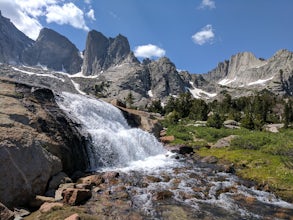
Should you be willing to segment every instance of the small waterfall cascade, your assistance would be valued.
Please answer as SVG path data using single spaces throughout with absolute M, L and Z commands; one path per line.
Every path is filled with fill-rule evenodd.
M 64 92 L 57 98 L 57 102 L 60 108 L 66 112 L 70 118 L 81 124 L 82 128 L 91 136 L 92 142 L 91 146 L 87 149 L 90 162 L 90 169 L 93 171 L 101 168 L 120 167 L 124 167 L 134 161 L 143 160 L 151 156 L 162 154 L 166 152 L 162 145 L 158 142 L 154 136 L 140 129 L 132 128 L 128 125 L 120 110 L 109 104 L 103 101 L 95 99 L 83 95 L 73 94 Z

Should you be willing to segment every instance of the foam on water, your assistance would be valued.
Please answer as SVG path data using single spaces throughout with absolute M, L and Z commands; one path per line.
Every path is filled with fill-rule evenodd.
M 105 102 L 82 95 L 74 94 L 63 92 L 57 100 L 58 105 L 72 118 L 80 123 L 82 127 L 90 136 L 93 144 L 87 149 L 90 161 L 90 169 L 92 171 L 103 168 L 132 167 L 136 166 L 140 167 L 147 166 L 151 168 L 150 165 L 158 164 L 167 162 L 162 159 L 167 151 L 163 147 L 156 139 L 153 135 L 136 128 L 130 128 L 127 123 L 120 110 Z M 155 157 L 148 160 L 146 158 L 162 154 L 161 156 Z M 133 164 L 134 161 L 139 161 Z

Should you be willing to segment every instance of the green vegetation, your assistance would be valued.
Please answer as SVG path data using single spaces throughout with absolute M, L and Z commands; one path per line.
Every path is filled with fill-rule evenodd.
M 270 189 L 274 190 L 276 194 L 281 196 L 289 201 L 293 202 L 293 130 L 291 129 L 293 121 L 293 100 L 291 96 L 286 98 L 277 96 L 266 89 L 257 93 L 253 96 L 233 98 L 225 91 L 221 92 L 219 99 L 209 102 L 192 98 L 190 93 L 181 94 L 178 98 L 171 97 L 163 108 L 158 100 L 152 104 L 149 110 L 154 112 L 158 112 L 165 116 L 162 123 L 167 129 L 167 135 L 173 135 L 176 139 L 170 144 L 191 146 L 201 156 L 206 156 L 210 155 L 218 157 L 220 161 L 232 163 L 234 164 L 237 174 L 244 178 L 256 181 L 261 185 L 269 185 Z M 232 135 L 236 135 L 236 138 L 232 139 L 229 147 L 219 148 L 211 148 L 219 139 Z M 284 128 L 278 133 L 272 133 L 264 131 L 264 125 L 274 123 L 284 123 Z M 232 120 L 241 125 L 237 129 L 228 129 L 223 126 L 224 120 Z
M 221 94 L 219 100 L 215 100 L 211 102 L 205 102 L 205 101 L 193 98 L 190 93 L 186 93 L 180 94 L 178 98 L 170 97 L 164 107 L 160 104 L 160 100 L 153 101 L 153 103 L 149 106 L 148 110 L 154 112 L 164 115 L 168 124 L 176 124 L 183 119 L 197 121 L 208 121 L 208 126 L 220 129 L 222 127 L 222 123 L 226 120 L 233 120 L 237 122 L 240 122 L 242 127 L 252 130 L 262 130 L 265 124 L 278 123 L 284 123 L 284 127 L 288 128 L 293 121 L 293 98 L 287 98 L 285 99 L 274 94 L 267 90 L 260 91 L 262 92 L 257 92 L 255 96 L 241 97 L 232 99 L 231 95 L 224 91 Z
M 279 133 L 273 133 L 261 131 L 253 131 L 244 128 L 238 129 L 229 129 L 223 128 L 219 129 L 208 127 L 196 127 L 191 125 L 191 121 L 183 120 L 176 125 L 169 125 L 167 129 L 167 135 L 174 135 L 175 139 L 172 144 L 183 144 L 194 147 L 194 150 L 201 156 L 207 156 L 212 155 L 219 158 L 220 162 L 227 161 L 234 164 L 237 174 L 244 178 L 258 182 L 260 185 L 264 185 L 268 184 L 273 191 L 278 195 L 289 201 L 293 202 L 293 130 L 289 129 L 284 129 Z M 231 146 L 223 148 L 210 148 L 205 146 L 211 146 L 220 139 L 231 135 L 237 135 L 237 137 L 231 141 Z M 166 125 L 166 121 L 162 123 Z

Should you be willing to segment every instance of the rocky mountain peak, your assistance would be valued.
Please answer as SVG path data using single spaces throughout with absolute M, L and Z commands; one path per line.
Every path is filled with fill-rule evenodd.
M 154 98 L 164 99 L 170 95 L 177 95 L 183 92 L 185 92 L 185 88 L 186 86 L 183 80 L 177 70 L 175 65 L 170 59 L 166 57 L 163 57 L 159 59 L 148 64 L 148 70 L 150 74 L 151 84 L 150 89 L 151 87 L 152 94 L 154 94 Z
M 242 52 L 232 56 L 229 62 L 228 75 L 231 77 L 235 77 L 240 74 L 244 71 L 248 69 L 256 67 L 261 65 L 266 62 L 257 58 L 250 52 Z
M 107 38 L 100 32 L 93 30 L 88 33 L 86 44 L 86 47 L 84 53 L 84 59 L 82 69 L 82 73 L 85 75 L 94 75 L 98 74 L 102 71 L 106 70 L 111 67 L 122 63 L 125 59 L 129 58 L 129 54 L 131 53 L 129 43 L 126 37 L 125 37 L 120 34 L 114 38 Z
M 277 51 L 272 58 L 269 59 L 269 61 L 279 59 L 292 59 L 293 55 L 293 53 L 285 49 L 280 49 L 282 50 Z
M 81 68 L 82 60 L 79 54 L 79 52 L 75 45 L 68 40 L 67 38 L 53 30 L 47 28 L 43 28 L 40 33 L 36 41 L 32 47 L 26 49 L 23 53 L 23 62 L 28 65 L 33 66 L 38 65 L 42 65 L 54 70 L 60 71 L 64 71 L 70 73 L 75 73 L 79 72 Z
M 0 62 L 5 63 L 16 64 L 21 63 L 22 59 L 22 52 L 25 48 L 30 47 L 33 42 L 35 42 L 17 29 L 9 19 L 2 16 L 1 11 L 0 14 Z
M 128 58 L 131 52 L 129 43 L 126 37 L 125 37 L 120 34 L 114 38 L 107 38 L 101 33 L 97 31 L 93 30 L 88 33 L 84 55 L 84 60 L 83 64 L 82 71 L 84 75 L 93 75 L 98 74 L 102 71 L 106 70 L 110 67 L 120 64 L 126 59 Z

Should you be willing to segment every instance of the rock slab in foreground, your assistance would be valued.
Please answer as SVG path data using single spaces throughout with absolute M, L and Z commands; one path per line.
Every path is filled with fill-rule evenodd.
M 44 195 L 48 182 L 51 177 L 63 170 L 69 174 L 78 169 L 86 169 L 85 153 L 82 148 L 85 146 L 85 142 L 77 130 L 76 126 L 71 122 L 59 108 L 54 100 L 54 95 L 52 91 L 48 89 L 36 88 L 26 85 L 17 83 L 1 78 L 0 79 L 0 173 L 0 201 L 8 207 L 22 206 L 28 204 L 30 200 L 34 199 L 36 195 Z

